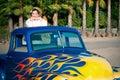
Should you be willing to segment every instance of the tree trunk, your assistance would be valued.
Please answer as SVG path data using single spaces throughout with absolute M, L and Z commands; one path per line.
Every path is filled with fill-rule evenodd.
M 72 13 L 69 13 L 68 18 L 68 27 L 72 27 Z
M 20 15 L 19 18 L 19 27 L 23 27 L 23 15 Z
M 58 13 L 56 11 L 53 16 L 53 25 L 56 26 L 58 25 Z
M 13 30 L 13 22 L 12 15 L 9 15 L 9 21 L 8 19 L 9 26 L 8 24 L 9 28 L 9 32 L 11 33 Z
M 85 37 L 86 37 L 86 0 L 84 0 L 83 3 L 83 14 L 82 27 L 82 36 Z
M 119 25 L 117 30 L 119 37 L 120 35 L 120 0 L 119 1 Z
M 11 33 L 13 30 L 13 18 L 11 14 L 10 13 L 8 20 L 9 32 Z M 10 1 L 12 0 L 8 0 L 8 4 Z
M 107 36 L 110 37 L 112 36 L 111 29 L 111 0 L 108 0 L 108 12 L 107 25 Z
M 72 5 L 69 5 L 69 9 L 68 22 L 68 26 L 71 27 L 72 27 L 72 19 L 73 7 Z
M 19 27 L 23 27 L 23 14 L 21 13 L 19 17 Z M 23 11 L 23 4 L 22 0 L 20 0 L 20 7 L 19 5 L 20 11 Z
M 100 36 L 99 33 L 99 0 L 96 0 L 96 5 L 95 18 L 95 24 L 94 35 L 95 37 L 99 37 Z

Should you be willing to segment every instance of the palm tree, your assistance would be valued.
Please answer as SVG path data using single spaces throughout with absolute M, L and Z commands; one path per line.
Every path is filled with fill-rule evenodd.
M 16 0 L 8 0 L 8 1 L 7 5 L 5 2 L 6 5 L 7 6 L 0 11 L 5 13 L 4 14 L 8 15 L 8 19 L 9 17 L 8 21 L 9 25 L 8 24 L 10 32 L 12 32 L 12 31 L 14 27 L 13 19 L 13 15 L 19 16 L 19 26 L 22 27 L 23 25 L 23 4 L 22 0 L 19 0 L 19 2 L 16 2 Z
M 107 25 L 107 35 L 108 37 L 112 36 L 111 25 L 111 0 L 107 0 L 108 2 L 108 12 Z
M 19 20 L 18 21 L 19 27 L 23 27 L 23 4 L 22 0 L 18 0 L 21 2 L 14 2 L 13 4 L 17 5 L 13 7 L 15 7 L 13 11 L 13 14 L 17 16 L 19 16 Z
M 12 4 L 11 0 L 7 0 L 9 1 L 6 3 L 4 3 L 0 6 L 5 6 L 0 10 L 0 14 L 1 13 L 8 16 L 8 22 L 9 32 L 11 33 L 13 29 L 13 9 L 12 11 L 13 5 L 11 7 L 11 2 Z
M 100 7 L 105 8 L 105 1 L 103 0 L 96 0 L 96 5 L 95 18 L 95 23 L 94 36 L 97 36 L 95 37 L 100 36 L 99 31 L 99 4 L 100 6 Z
M 88 5 L 91 6 L 93 6 L 93 0 L 88 0 L 86 1 L 87 0 L 83 0 L 83 9 L 82 18 L 83 16 L 82 20 L 83 18 L 82 23 L 82 36 L 86 37 L 86 5 L 87 1 L 88 1 Z
M 52 20 L 53 20 L 53 25 L 56 26 L 58 25 L 58 12 L 61 8 L 62 7 L 58 4 L 59 2 L 59 0 L 55 0 L 54 3 L 48 6 L 50 10 L 54 12 Z
M 14 15 L 19 16 L 19 21 L 18 19 L 19 27 L 23 27 L 24 26 L 23 22 L 24 23 L 23 19 L 23 15 L 28 18 L 29 13 L 30 15 L 30 10 L 34 9 L 33 8 L 32 4 L 31 6 L 32 1 L 30 0 L 29 0 L 29 4 L 27 1 L 19 0 L 19 2 L 15 2 L 16 6 L 17 4 L 17 8 L 15 8 L 13 12 L 14 12 Z
M 95 18 L 95 27 L 94 32 L 94 36 L 99 36 L 99 31 L 98 33 L 99 29 L 99 0 L 96 0 L 96 5 Z
M 8 20 L 9 32 L 11 33 L 13 30 L 13 20 L 12 15 L 9 15 Z
M 82 36 L 85 37 L 86 37 L 86 0 L 84 0 L 83 3 L 83 14 L 82 12 L 83 16 L 81 17 L 83 17 L 82 24 Z
M 22 0 L 20 0 L 20 7 L 19 5 L 20 11 L 22 11 L 19 16 L 19 27 L 23 27 L 23 5 Z
M 13 29 L 13 21 L 12 14 L 11 10 L 9 6 L 10 6 L 10 3 L 9 2 L 12 0 L 8 0 L 8 6 L 9 7 L 3 9 L 4 12 L 4 9 L 7 10 L 8 10 L 9 14 L 8 21 L 9 26 L 8 24 L 9 27 L 9 32 L 11 33 Z M 9 11 L 10 11 L 11 12 L 9 12 Z M 6 12 L 6 13 L 7 13 L 8 12 Z
M 19 8 L 21 9 L 18 9 L 18 7 L 19 3 L 12 0 L 9 0 L 7 6 L 0 11 L 4 11 L 4 14 L 7 14 L 9 19 L 8 20 L 9 24 L 9 28 L 10 32 L 12 31 L 14 26 L 12 25 L 14 25 L 13 20 L 13 15 L 17 15 L 18 16 L 19 14 L 20 18 L 19 16 L 19 22 L 21 26 L 23 26 L 23 22 L 20 21 L 23 21 L 23 18 L 21 14 L 20 14 L 22 11 L 21 4 L 21 0 L 20 0 L 20 4 Z
M 63 8 L 69 11 L 68 16 L 68 25 L 67 23 L 68 27 L 72 27 L 72 19 L 73 7 L 73 3 L 76 1 L 70 0 L 65 0 L 64 4 L 65 3 L 64 5 L 62 4 L 61 6 L 65 6 L 66 4 L 66 8 L 62 7 Z
M 53 10 L 54 14 L 53 15 L 52 21 L 53 19 L 53 25 L 56 26 L 58 25 L 58 11 L 59 11 L 61 7 L 57 4 L 53 4 L 48 7 L 52 10 Z
M 68 26 L 71 27 L 72 27 L 72 19 L 73 7 L 72 5 L 69 5 L 69 9 L 68 22 Z
M 72 17 L 73 9 L 73 5 L 71 4 L 66 3 L 68 4 L 61 4 L 61 8 L 65 9 L 65 10 L 69 11 L 68 16 L 68 25 L 67 23 L 68 27 L 72 27 Z
M 68 26 L 71 27 L 72 27 L 72 18 L 73 16 L 72 15 L 75 10 L 76 7 L 76 10 L 79 10 L 77 11 L 81 12 L 81 8 L 80 7 L 82 4 L 82 0 L 65 0 L 65 3 L 68 5 L 69 9 L 68 7 L 69 12 L 68 17 Z M 74 8 L 73 10 L 73 5 L 74 6 L 77 6 L 75 7 Z

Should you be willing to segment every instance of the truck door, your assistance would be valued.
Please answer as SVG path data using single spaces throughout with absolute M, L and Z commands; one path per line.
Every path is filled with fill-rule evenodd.
M 21 76 L 25 76 L 26 75 L 22 74 L 24 70 L 21 70 L 26 66 L 22 64 L 21 65 L 21 61 L 22 61 L 28 57 L 29 56 L 28 51 L 26 40 L 26 37 L 23 35 L 14 35 L 12 38 L 11 45 L 10 43 L 10 48 L 8 52 L 6 64 L 7 65 L 6 68 L 6 80 L 19 80 L 23 77 Z M 27 61 L 25 62 L 23 62 L 27 64 L 27 62 Z

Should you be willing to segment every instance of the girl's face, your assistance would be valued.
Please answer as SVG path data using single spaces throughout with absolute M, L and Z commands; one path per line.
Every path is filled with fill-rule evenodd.
M 32 13 L 32 17 L 39 17 L 39 15 L 37 11 L 33 11 Z

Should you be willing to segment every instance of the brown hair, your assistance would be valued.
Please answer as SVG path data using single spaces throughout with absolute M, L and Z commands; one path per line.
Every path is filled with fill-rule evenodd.
M 39 15 L 40 13 L 41 12 L 37 9 L 32 9 L 30 12 L 31 16 L 33 11 L 37 11 Z

